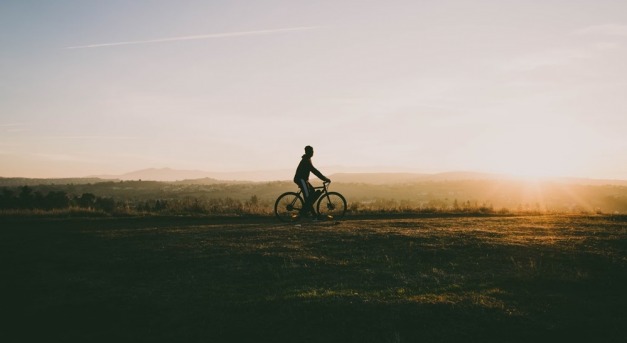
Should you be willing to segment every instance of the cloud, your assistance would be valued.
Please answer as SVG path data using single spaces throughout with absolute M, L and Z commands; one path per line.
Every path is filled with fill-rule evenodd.
M 143 44 L 158 43 L 180 41 L 197 40 L 217 38 L 234 37 L 272 34 L 285 32 L 311 30 L 321 28 L 316 26 L 310 27 L 298 27 L 263 30 L 224 33 L 208 34 L 163 38 L 147 40 L 131 41 L 107 43 L 83 45 L 66 47 L 66 49 L 98 48 L 125 45 L 132 45 Z
M 604 24 L 602 25 L 596 25 L 587 27 L 576 31 L 575 33 L 580 34 L 595 34 L 600 35 L 619 36 L 623 36 L 627 37 L 627 25 L 623 24 Z
M 138 139 L 138 137 L 126 136 L 122 136 L 90 135 L 70 135 L 66 136 L 44 136 L 40 138 L 45 139 L 75 139 L 96 140 L 98 139 L 103 140 L 131 140 Z
M 531 71 L 539 68 L 553 66 L 562 66 L 571 64 L 591 57 L 589 53 L 585 51 L 576 49 L 556 49 L 527 54 L 505 63 L 502 67 L 503 70 L 508 71 L 520 72 Z
M 10 133 L 23 132 L 28 130 L 24 127 L 28 124 L 27 123 L 21 122 L 18 122 L 14 123 L 7 123 L 1 124 L 0 122 L 0 132 Z

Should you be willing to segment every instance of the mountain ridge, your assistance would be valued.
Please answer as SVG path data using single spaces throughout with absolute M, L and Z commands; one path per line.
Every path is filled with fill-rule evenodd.
M 148 168 L 117 175 L 98 175 L 88 176 L 88 178 L 116 179 L 119 180 L 144 180 L 168 182 L 186 181 L 204 179 L 212 179 L 218 181 L 227 181 L 240 182 L 245 181 L 256 182 L 260 181 L 285 180 L 286 170 L 268 171 L 238 172 L 214 172 L 198 170 L 182 170 L 165 167 L 166 168 Z
M 181 170 L 169 168 L 148 168 L 117 175 L 102 175 L 90 176 L 86 178 L 99 178 L 107 180 L 136 180 L 170 182 L 205 183 L 221 183 L 230 182 L 234 183 L 255 182 L 288 181 L 292 179 L 292 171 L 287 169 L 243 172 L 213 172 L 197 170 Z M 431 173 L 396 172 L 343 172 L 333 173 L 328 175 L 333 181 L 343 183 L 388 184 L 395 184 L 425 182 L 435 182 L 473 180 L 493 180 L 497 179 L 510 180 L 536 180 L 532 178 L 523 178 L 501 174 L 467 171 L 449 171 L 451 172 Z M 611 179 L 601 179 L 570 177 L 549 177 L 536 179 L 543 181 L 597 185 L 607 185 L 605 184 L 627 186 L 627 180 Z

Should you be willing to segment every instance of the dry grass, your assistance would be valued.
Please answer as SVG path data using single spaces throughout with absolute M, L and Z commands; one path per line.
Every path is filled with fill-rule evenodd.
M 389 342 L 444 341 L 626 341 L 627 330 L 622 327 L 627 318 L 627 223 L 624 218 L 568 216 L 534 216 L 530 217 L 478 217 L 351 220 L 340 222 L 280 224 L 264 219 L 253 220 L 186 218 L 112 218 L 71 220 L 51 219 L 4 219 L 0 233 L 1 266 L 6 272 L 2 288 L 5 316 L 10 319 L 2 341 L 160 341 Z

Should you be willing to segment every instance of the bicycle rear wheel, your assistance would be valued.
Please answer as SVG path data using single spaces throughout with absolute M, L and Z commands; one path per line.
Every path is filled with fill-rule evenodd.
M 274 212 L 277 218 L 282 221 L 285 222 L 291 221 L 295 219 L 299 216 L 304 204 L 303 200 L 298 193 L 292 192 L 287 192 L 280 195 L 276 200 L 274 208 Z
M 340 193 L 334 192 L 330 192 L 327 194 L 322 195 L 318 201 L 317 206 L 317 211 L 319 215 L 326 216 L 330 219 L 340 219 L 346 214 L 347 204 L 345 199 Z

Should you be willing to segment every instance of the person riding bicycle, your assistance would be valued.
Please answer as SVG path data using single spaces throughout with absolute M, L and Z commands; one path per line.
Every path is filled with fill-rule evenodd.
M 300 215 L 306 215 L 309 211 L 315 218 L 316 212 L 313 207 L 315 201 L 319 194 L 315 192 L 313 187 L 309 182 L 309 175 L 312 173 L 325 182 L 331 182 L 331 180 L 325 176 L 313 166 L 311 159 L 315 153 L 311 146 L 307 146 L 304 148 L 305 152 L 296 170 L 294 181 L 301 190 L 304 196 L 304 205 Z

